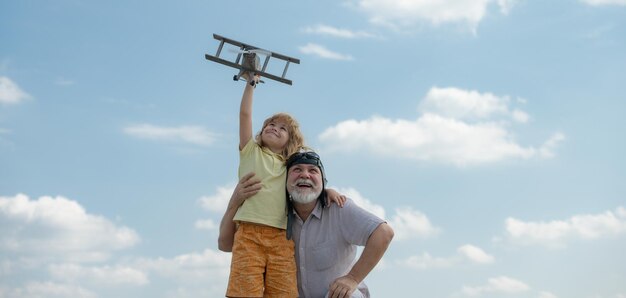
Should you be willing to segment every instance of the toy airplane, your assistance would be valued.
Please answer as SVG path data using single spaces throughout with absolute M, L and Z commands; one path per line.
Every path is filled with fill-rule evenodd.
M 292 81 L 285 77 L 290 63 L 294 63 L 299 64 L 301 60 L 269 51 L 215 34 L 212 35 L 220 43 L 215 56 L 205 54 L 205 59 L 239 69 L 239 73 L 232 78 L 236 81 L 242 79 L 249 81 L 254 87 L 255 81 L 249 79 L 249 74 L 253 74 L 287 84 L 292 86 Z M 281 77 L 266 72 L 267 65 L 271 57 L 277 58 L 286 62 L 282 75 Z M 239 50 L 233 50 L 238 54 L 234 62 L 219 58 L 225 43 L 239 48 Z M 259 55 L 265 55 L 265 60 L 261 69 Z

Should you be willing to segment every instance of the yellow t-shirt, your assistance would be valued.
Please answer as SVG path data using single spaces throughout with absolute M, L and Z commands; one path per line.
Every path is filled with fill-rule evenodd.
M 262 187 L 260 191 L 255 195 L 247 199 L 239 208 L 235 215 L 234 220 L 254 223 L 266 225 L 282 229 L 286 229 L 287 221 L 285 184 L 286 182 L 286 169 L 282 155 L 273 152 L 267 148 L 263 148 L 259 145 L 251 138 L 240 152 L 240 162 L 238 174 L 240 178 L 249 172 L 256 172 L 255 178 L 261 179 Z

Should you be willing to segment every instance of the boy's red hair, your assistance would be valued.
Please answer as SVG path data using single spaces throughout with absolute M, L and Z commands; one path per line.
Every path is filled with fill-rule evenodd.
M 293 117 L 286 113 L 277 113 L 268 118 L 264 121 L 262 129 L 257 134 L 255 138 L 256 142 L 261 146 L 265 146 L 262 141 L 261 135 L 263 131 L 269 123 L 274 121 L 278 121 L 286 123 L 289 134 L 289 138 L 286 145 L 283 149 L 281 153 L 285 160 L 294 153 L 304 146 L 304 139 L 303 135 L 300 130 L 298 122 Z

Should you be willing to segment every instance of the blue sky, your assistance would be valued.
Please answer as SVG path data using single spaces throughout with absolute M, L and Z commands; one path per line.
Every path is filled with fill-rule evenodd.
M 232 82 L 233 69 L 203 59 L 217 50 L 214 33 L 301 59 L 301 64 L 289 66 L 293 87 L 268 80 L 256 90 L 253 123 L 256 132 L 266 117 L 283 110 L 298 118 L 307 142 L 322 154 L 330 185 L 390 222 L 397 234 L 382 262 L 366 279 L 374 297 L 453 297 L 626 298 L 626 137 L 619 131 L 626 126 L 626 2 L 622 0 L 548 1 L 499 0 L 425 1 L 374 0 L 229 2 L 221 1 L 0 1 L 0 297 L 221 297 L 225 291 L 230 255 L 217 251 L 217 226 L 236 180 L 238 160 L 237 114 L 244 82 Z M 274 62 L 268 70 L 280 74 L 283 65 Z

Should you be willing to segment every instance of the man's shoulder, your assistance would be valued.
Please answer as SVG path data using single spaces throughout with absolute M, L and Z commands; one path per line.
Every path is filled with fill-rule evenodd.
M 336 213 L 342 213 L 354 211 L 359 210 L 364 210 L 361 206 L 356 203 L 355 200 L 351 199 L 352 198 L 347 198 L 345 202 L 343 207 L 339 206 L 337 203 L 331 202 L 329 207 L 324 209 L 328 209 L 329 212 Z
M 343 217 L 347 216 L 350 217 L 354 217 L 369 218 L 373 220 L 384 221 L 377 213 L 380 213 L 373 210 L 369 210 L 360 205 L 356 200 L 349 198 L 348 197 L 343 207 L 341 207 L 335 203 L 330 204 L 329 208 L 323 208 L 330 214 L 334 216 L 338 216 Z
M 330 202 L 329 206 L 328 204 L 328 209 L 335 210 L 340 210 L 348 206 L 354 207 L 355 205 L 356 207 L 355 201 L 350 198 L 346 198 L 346 200 L 343 208 L 339 206 L 336 202 Z

